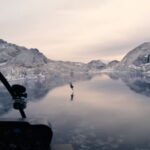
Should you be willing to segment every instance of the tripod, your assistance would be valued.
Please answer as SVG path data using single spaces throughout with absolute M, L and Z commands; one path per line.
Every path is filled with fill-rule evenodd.
M 1 72 L 0 73 L 0 79 L 1 81 L 4 85 L 10 94 L 14 102 L 13 103 L 13 108 L 17 110 L 19 110 L 20 114 L 21 114 L 22 118 L 26 118 L 26 114 L 25 114 L 24 110 L 26 107 L 26 102 L 25 98 L 27 98 L 26 88 L 24 86 L 16 84 L 11 86 L 8 82 L 6 78 L 5 78 Z

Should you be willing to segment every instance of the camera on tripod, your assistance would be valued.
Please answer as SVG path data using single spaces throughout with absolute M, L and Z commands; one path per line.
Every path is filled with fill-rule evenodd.
M 24 110 L 26 107 L 26 100 L 27 96 L 26 89 L 24 86 L 16 84 L 11 86 L 3 75 L 4 74 L 0 73 L 0 79 L 10 94 L 12 98 L 13 102 L 13 108 L 19 111 L 21 115 L 22 119 L 0 119 L 0 150 L 50 150 L 50 146 L 52 138 L 53 133 L 51 127 L 49 123 L 47 123 L 41 119 L 26 119 L 27 117 Z
M 25 87 L 21 85 L 15 84 L 16 85 L 12 85 L 11 89 L 12 87 L 13 96 L 14 97 L 12 97 L 14 101 L 13 104 L 13 108 L 19 110 L 20 111 L 25 109 L 26 107 L 26 100 L 27 96 L 26 89 Z M 24 118 L 26 118 L 25 112 L 22 116 Z

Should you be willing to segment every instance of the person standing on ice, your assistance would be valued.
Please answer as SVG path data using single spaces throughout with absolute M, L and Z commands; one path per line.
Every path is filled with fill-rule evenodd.
M 73 83 L 74 73 L 71 69 L 70 76 L 70 81 L 69 85 L 72 91 L 72 94 L 70 96 L 70 100 L 73 101 L 74 97 L 74 87 Z
M 69 84 L 71 89 L 73 90 L 74 88 L 73 84 L 72 80 L 73 82 L 74 73 L 71 69 L 70 75 L 71 81 Z
M 70 88 L 73 90 L 74 87 L 72 83 L 70 81 Z

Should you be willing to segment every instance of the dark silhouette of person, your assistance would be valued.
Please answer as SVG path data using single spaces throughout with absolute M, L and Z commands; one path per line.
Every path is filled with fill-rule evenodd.
M 70 82 L 70 87 L 73 91 L 74 87 L 72 83 L 71 84 Z

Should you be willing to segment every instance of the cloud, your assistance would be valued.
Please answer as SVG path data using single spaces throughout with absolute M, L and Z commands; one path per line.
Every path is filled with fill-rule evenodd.
M 112 59 L 116 56 L 117 58 L 125 54 L 129 50 L 135 46 L 145 41 L 149 41 L 150 37 L 150 22 L 149 18 L 150 14 L 149 8 L 150 2 L 149 0 L 89 0 L 42 0 L 28 0 L 24 1 L 16 0 L 11 1 L 7 0 L 0 0 L 0 21 L 1 37 L 11 42 L 29 47 L 35 47 L 39 48 L 42 52 L 52 59 L 62 59 L 82 61 L 82 60 L 86 61 L 100 57 L 106 59 Z

